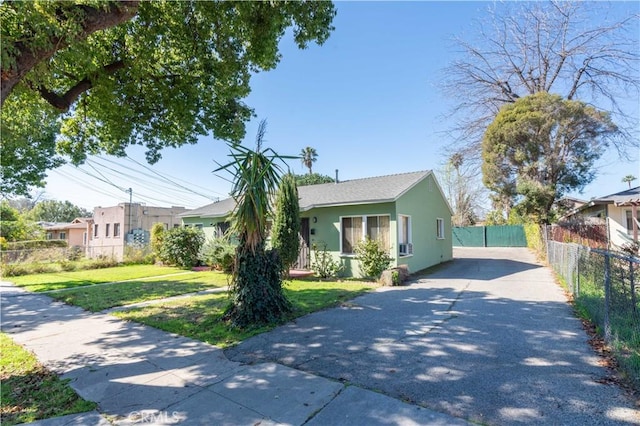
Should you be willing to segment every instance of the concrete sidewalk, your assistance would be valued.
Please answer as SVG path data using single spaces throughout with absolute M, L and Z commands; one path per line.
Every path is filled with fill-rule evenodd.
M 48 367 L 70 381 L 71 386 L 84 398 L 98 403 L 98 411 L 36 422 L 42 425 L 175 424 L 214 425 L 268 425 L 277 424 L 300 425 L 359 425 L 445 425 L 468 424 L 463 420 L 400 401 L 384 395 L 273 363 L 246 365 L 228 360 L 220 348 L 139 324 L 123 321 L 106 314 L 94 314 L 57 302 L 46 296 L 28 293 L 7 283 L 1 283 L 1 330 L 32 352 Z

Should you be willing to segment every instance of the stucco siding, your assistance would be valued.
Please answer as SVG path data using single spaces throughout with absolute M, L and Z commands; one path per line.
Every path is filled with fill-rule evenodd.
M 400 257 L 398 264 L 407 264 L 412 273 L 452 259 L 453 257 L 452 243 L 451 212 L 432 175 L 430 175 L 412 188 L 397 201 L 397 214 L 411 216 L 412 233 L 413 255 Z M 437 219 L 442 219 L 444 227 L 444 239 L 437 239 Z
M 346 276 L 353 276 L 357 277 L 362 275 L 358 263 L 355 259 L 355 255 L 341 253 L 341 218 L 356 216 L 379 216 L 388 215 L 390 219 L 390 237 L 391 247 L 390 254 L 394 259 L 393 265 L 396 266 L 397 249 L 396 251 L 397 227 L 395 220 L 395 209 L 393 203 L 382 203 L 378 204 L 368 204 L 321 208 L 313 209 L 302 213 L 301 217 L 309 217 L 311 230 L 310 240 L 311 246 L 316 245 L 321 250 L 326 242 L 326 250 L 331 253 L 332 257 L 344 266 L 342 274 Z M 312 248 L 311 253 L 311 263 L 315 263 L 315 257 Z M 315 216 L 317 221 L 312 220 Z

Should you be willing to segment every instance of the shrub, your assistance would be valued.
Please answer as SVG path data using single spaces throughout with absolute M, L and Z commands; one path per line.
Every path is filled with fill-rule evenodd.
M 382 243 L 378 240 L 373 240 L 367 237 L 355 245 L 354 250 L 356 254 L 356 259 L 360 262 L 362 271 L 366 277 L 376 279 L 380 278 L 382 272 L 389 267 L 393 259 L 389 254 L 388 251 L 383 248 Z
M 77 269 L 77 267 L 76 263 L 68 260 L 62 260 L 58 262 L 62 270 L 68 272 L 73 271 Z
M 192 267 L 198 265 L 200 251 L 204 243 L 205 238 L 203 232 L 196 228 L 186 227 L 184 228 L 174 228 L 164 233 L 160 258 L 163 262 L 186 268 Z
M 161 256 L 163 242 L 166 229 L 163 223 L 154 223 L 151 229 L 150 243 L 152 255 L 158 260 Z
M 215 238 L 206 242 L 203 246 L 200 253 L 200 259 L 202 263 L 213 268 L 221 270 L 231 274 L 235 260 L 235 245 L 232 244 L 227 240 L 223 238 Z
M 343 269 L 343 265 L 336 261 L 331 254 L 327 250 L 327 244 L 322 241 L 322 249 L 318 249 L 318 244 L 314 243 L 312 247 L 315 261 L 312 263 L 312 267 L 317 276 L 323 278 L 329 278 L 336 277 Z
M 150 245 L 139 243 L 134 243 L 130 244 L 127 244 L 124 249 L 123 263 L 128 265 L 139 264 L 153 264 L 155 256 L 153 255 L 152 250 Z
M 292 174 L 287 174 L 282 178 L 276 198 L 276 207 L 271 234 L 271 239 L 272 247 L 278 251 L 283 265 L 283 272 L 286 274 L 298 258 L 300 247 L 300 218 L 299 197 L 296 185 L 295 178 Z

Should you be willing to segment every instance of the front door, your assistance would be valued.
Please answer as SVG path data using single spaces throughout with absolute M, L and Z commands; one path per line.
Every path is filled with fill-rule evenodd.
M 298 258 L 295 266 L 297 269 L 301 269 L 305 270 L 310 269 L 310 225 L 309 218 L 301 218 L 300 239 L 300 250 Z

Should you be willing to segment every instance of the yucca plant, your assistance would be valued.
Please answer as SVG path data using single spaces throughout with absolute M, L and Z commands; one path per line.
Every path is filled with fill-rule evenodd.
M 267 219 L 271 214 L 271 200 L 276 194 L 283 170 L 279 163 L 285 164 L 284 159 L 289 157 L 280 156 L 270 148 L 262 149 L 262 143 L 266 129 L 266 120 L 260 123 L 256 139 L 256 149 L 252 150 L 237 144 L 230 144 L 232 161 L 220 167 L 215 171 L 226 170 L 232 173 L 234 177 L 231 195 L 237 203 L 232 215 L 231 231 L 238 237 L 239 243 L 236 249 L 236 256 L 230 289 L 232 297 L 231 303 L 224 316 L 234 325 L 242 328 L 274 322 L 282 319 L 291 309 L 290 303 L 283 294 L 281 277 L 282 263 L 276 250 L 265 250 L 265 242 L 267 235 Z

